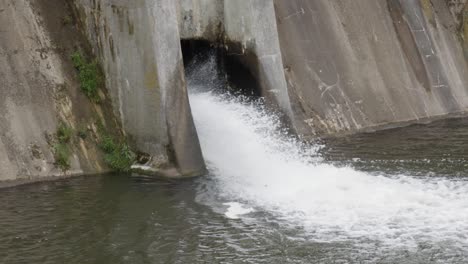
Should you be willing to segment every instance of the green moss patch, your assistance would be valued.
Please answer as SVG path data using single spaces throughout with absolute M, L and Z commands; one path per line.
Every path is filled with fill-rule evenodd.
M 55 165 L 60 168 L 64 171 L 70 169 L 70 156 L 71 154 L 68 146 L 64 144 L 54 144 L 54 153 Z
M 61 122 L 58 127 L 57 129 L 56 136 L 59 143 L 63 143 L 64 144 L 69 143 L 73 134 L 73 129 L 65 124 L 66 123 Z
M 73 133 L 73 129 L 65 124 L 66 123 L 61 122 L 58 126 L 55 134 L 56 142 L 53 146 L 55 165 L 60 168 L 64 171 L 69 170 L 71 165 L 70 160 L 71 151 L 69 146 Z
M 99 70 L 98 63 L 95 61 L 91 62 L 87 62 L 83 55 L 79 51 L 72 53 L 71 57 L 74 67 L 78 70 L 79 74 L 79 78 L 81 90 L 83 91 L 88 98 L 95 102 L 99 102 L 100 100 L 98 90 L 101 85 L 102 81 L 102 77 Z
M 126 172 L 130 171 L 131 167 L 135 161 L 136 157 L 135 153 L 131 150 L 127 144 L 123 142 L 119 142 L 113 137 L 105 133 L 100 128 L 101 134 L 100 147 L 105 154 L 104 159 L 107 165 L 112 169 L 116 171 L 122 172 Z

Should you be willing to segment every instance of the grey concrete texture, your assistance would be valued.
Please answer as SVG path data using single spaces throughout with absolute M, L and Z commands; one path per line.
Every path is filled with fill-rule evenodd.
M 262 1 L 241 0 L 235 1 L 224 0 L 224 6 L 225 23 L 224 28 L 225 38 L 228 38 L 228 43 L 232 41 L 241 42 L 243 46 L 241 50 L 236 52 L 245 55 L 253 51 L 257 66 L 257 75 L 262 91 L 262 95 L 271 101 L 274 101 L 281 110 L 291 118 L 292 114 L 286 81 L 283 71 L 283 64 L 282 60 L 274 7 L 273 2 L 268 0 Z
M 184 76 L 180 40 L 177 7 L 176 2 L 169 0 L 141 0 L 133 1 L 111 0 L 76 0 L 75 5 L 91 43 L 103 66 L 106 77 L 106 83 L 111 95 L 116 115 L 120 117 L 125 132 L 133 148 L 152 156 L 150 166 L 154 168 L 175 166 L 181 175 L 193 176 L 203 174 L 205 167 L 202 155 L 190 110 Z
M 179 11 L 179 26 L 182 39 L 199 39 L 217 42 L 225 47 L 228 56 L 234 56 L 245 65 L 256 78 L 260 85 L 261 93 L 268 101 L 278 108 L 292 120 L 294 120 L 292 113 L 285 76 L 283 72 L 283 65 L 279 43 L 278 32 L 276 25 L 276 19 L 273 1 L 269 0 L 254 1 L 250 0 L 177 0 Z
M 150 168 L 151 173 L 177 177 L 204 174 L 205 167 L 187 95 L 180 43 L 180 39 L 202 39 L 222 44 L 230 56 L 237 56 L 258 79 L 263 96 L 285 113 L 298 133 L 310 137 L 367 131 L 465 114 L 468 106 L 468 78 L 467 55 L 468 21 L 466 0 L 180 0 L 72 0 L 1 0 L 0 5 L 0 144 L 0 180 L 30 179 L 65 174 L 56 168 L 49 138 L 61 120 L 76 128 L 82 123 L 90 124 L 92 116 L 98 115 L 106 122 L 114 124 L 113 116 L 117 117 L 133 149 L 151 155 L 150 162 L 138 168 Z M 80 91 L 75 71 L 69 60 L 69 53 L 84 39 L 88 39 L 103 68 L 108 93 L 102 92 L 103 106 L 92 104 Z M 86 174 L 105 171 L 100 151 L 88 142 L 76 141 L 73 147 L 70 174 Z M 74 3 L 74 16 L 81 22 L 75 26 L 62 23 L 69 3 Z M 82 28 L 86 38 L 77 31 Z
M 468 70 L 459 36 L 456 29 L 456 22 L 445 0 L 364 0 L 342 1 L 337 0 L 321 1 L 293 0 L 289 1 L 275 0 L 275 6 L 281 49 L 290 98 L 296 121 L 303 124 L 299 129 L 301 133 L 310 136 L 349 133 L 364 130 L 379 129 L 405 123 L 413 123 L 465 112 L 468 106 L 467 87 Z
M 178 17 L 180 33 L 180 37 L 183 39 L 202 39 L 212 41 L 218 41 L 222 34 L 224 22 L 224 2 L 217 0 L 179 0 L 176 1 L 178 12 Z
M 11 180 L 24 183 L 47 177 L 52 177 L 98 173 L 106 171 L 102 156 L 95 144 L 76 139 L 70 145 L 70 170 L 64 172 L 54 164 L 53 135 L 56 131 L 59 121 L 76 128 L 80 123 L 96 113 L 101 108 L 93 106 L 81 92 L 69 56 L 75 40 L 72 36 L 76 34 L 71 26 L 62 25 L 61 18 L 66 14 L 66 7 L 55 0 L 48 1 L 38 0 L 1 0 L 0 6 L 0 181 Z M 61 15 L 52 15 L 46 11 L 48 4 L 55 6 L 53 12 L 57 12 Z M 67 39 L 62 42 L 60 38 Z
M 466 0 L 449 1 L 445 0 L 361 0 L 351 1 L 265 0 L 261 1 L 241 0 L 235 1 L 223 0 L 179 0 L 179 21 L 183 38 L 217 40 L 223 43 L 230 54 L 234 54 L 247 65 L 260 82 L 263 96 L 278 106 L 291 120 L 297 132 L 307 137 L 343 134 L 380 129 L 418 122 L 425 122 L 446 116 L 464 114 L 468 103 L 466 98 L 468 70 L 464 57 L 463 42 L 460 37 L 461 18 L 466 5 Z M 214 28 L 220 31 L 214 34 Z M 202 16 L 205 9 L 207 16 Z

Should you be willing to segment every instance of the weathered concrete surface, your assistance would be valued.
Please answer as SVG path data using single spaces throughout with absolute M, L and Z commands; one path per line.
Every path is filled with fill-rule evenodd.
M 449 115 L 464 113 L 468 104 L 466 97 L 468 72 L 463 55 L 468 51 L 464 35 L 464 11 L 466 7 L 466 0 L 411 0 L 407 1 L 397 0 L 317 1 L 295 0 L 256 1 L 179 0 L 179 23 L 183 38 L 202 39 L 224 43 L 229 54 L 238 57 L 259 80 L 263 95 L 275 103 L 292 119 L 292 123 L 300 134 L 308 136 L 337 134 L 382 128 L 415 122 L 427 121 Z
M 222 36 L 224 24 L 224 1 L 214 0 L 176 0 L 178 11 L 178 17 L 180 32 L 180 37 L 183 39 L 202 39 L 212 41 L 218 41 Z
M 301 133 L 312 136 L 316 135 L 345 133 L 382 128 L 403 123 L 417 122 L 457 113 L 464 113 L 468 106 L 468 71 L 455 21 L 451 15 L 446 0 L 365 0 L 343 1 L 335 0 L 323 1 L 292 0 L 288 1 L 275 0 L 275 6 L 282 54 L 291 102 L 296 120 Z
M 106 114 L 105 108 L 109 106 L 103 94 L 101 105 L 92 104 L 80 91 L 75 70 L 71 64 L 70 55 L 75 49 L 83 46 L 79 32 L 70 24 L 65 24 L 62 18 L 70 16 L 67 4 L 61 0 L 1 0 L 0 5 L 0 181 L 11 180 L 24 183 L 46 177 L 97 173 L 107 171 L 101 152 L 93 138 L 93 132 L 89 130 L 89 137 L 85 140 L 73 135 L 69 148 L 71 152 L 70 159 L 70 171 L 64 172 L 56 166 L 53 153 L 54 137 L 58 123 L 62 121 L 77 130 L 80 126 L 86 129 L 93 127 L 96 117 L 102 117 L 111 127 L 115 128 L 112 115 Z
M 75 7 L 95 52 L 99 57 L 106 74 L 106 83 L 109 88 L 116 114 L 120 117 L 125 131 L 133 148 L 151 155 L 150 166 L 157 169 L 175 166 L 179 174 L 189 176 L 203 174 L 205 167 L 190 110 L 183 71 L 183 66 L 178 26 L 176 1 L 168 0 L 141 0 L 133 1 L 111 0 L 75 0 Z
M 463 42 L 463 46 L 465 58 L 468 60 L 468 0 L 446 0 L 446 3 L 448 6 L 451 14 L 456 23 L 455 24 L 457 30 Z M 433 7 L 437 10 L 438 6 Z M 436 3 L 440 4 L 441 0 Z
M 179 25 L 182 39 L 199 39 L 217 42 L 225 47 L 227 55 L 235 57 L 256 77 L 260 87 L 260 93 L 271 103 L 281 109 L 283 113 L 293 120 L 286 81 L 283 71 L 283 66 L 276 22 L 274 6 L 272 0 L 253 1 L 249 0 L 179 0 Z
M 234 1 L 224 0 L 224 11 L 225 19 L 224 26 L 227 43 L 234 41 L 242 43 L 242 49 L 227 52 L 233 52 L 242 56 L 250 56 L 249 52 L 253 53 L 256 61 L 252 62 L 247 58 L 247 62 L 256 64 L 258 77 L 262 91 L 262 95 L 268 98 L 272 98 L 283 112 L 291 117 L 292 114 L 286 82 L 283 71 L 283 65 L 280 48 L 273 1 L 262 1 L 240 0 Z
M 90 173 L 104 171 L 102 155 L 96 145 L 96 123 L 100 120 L 107 126 L 118 130 L 121 123 L 133 149 L 151 155 L 149 162 L 137 168 L 176 177 L 202 174 L 205 168 L 188 101 L 179 39 L 202 39 L 216 42 L 226 49 L 228 56 L 235 56 L 258 78 L 262 94 L 288 116 L 299 133 L 308 136 L 341 134 L 388 127 L 466 113 L 468 105 L 468 45 L 467 0 L 329 0 L 325 1 L 293 0 L 72 0 L 1 0 L 0 5 L 0 167 L 0 179 L 26 179 L 65 174 L 54 165 L 51 137 L 61 120 L 75 128 L 86 127 L 92 135 L 90 140 L 74 139 L 72 146 L 72 174 Z M 79 90 L 76 73 L 68 57 L 76 49 L 87 50 L 78 28 L 83 29 L 103 67 L 109 92 L 101 91 L 102 105 L 92 104 Z M 69 4 L 73 3 L 75 17 L 80 19 L 80 28 L 68 23 Z M 113 118 L 112 110 L 120 122 Z
M 462 23 L 464 14 L 462 13 L 465 11 L 467 0 L 445 0 L 450 12 L 455 20 L 455 22 L 459 25 Z M 431 2 L 426 0 L 422 2 Z

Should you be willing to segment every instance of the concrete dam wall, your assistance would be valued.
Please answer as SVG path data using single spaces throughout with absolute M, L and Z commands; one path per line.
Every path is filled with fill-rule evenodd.
M 104 155 L 96 143 L 98 135 L 97 122 L 102 123 L 102 127 L 119 133 L 119 123 L 113 116 L 107 93 L 104 89 L 99 91 L 100 104 L 96 104 L 89 100 L 80 90 L 79 78 L 70 58 L 73 52 L 80 49 L 86 49 L 85 37 L 73 24 L 70 7 L 61 0 L 44 1 L 26 0 L 1 0 L 0 5 L 0 168 L 0 181 L 15 180 L 13 184 L 51 177 L 98 173 L 109 171 L 109 167 L 104 163 Z M 81 130 L 81 137 L 76 136 Z
M 255 77 L 259 92 L 271 106 L 281 110 L 294 130 L 307 138 L 345 134 L 381 129 L 465 114 L 468 103 L 468 8 L 465 0 L 313 0 L 133 0 L 1 0 L 0 5 L 0 95 L 0 163 L 4 169 L 0 173 L 0 180 L 32 180 L 55 175 L 90 174 L 112 170 L 106 162 L 105 148 L 100 147 L 102 126 L 127 143 L 135 154 L 139 172 L 175 177 L 201 175 L 206 171 L 188 100 L 181 41 L 210 43 L 229 60 L 234 60 Z M 88 60 L 96 60 L 103 75 L 97 102 L 89 99 L 80 89 L 80 75 L 70 56 L 80 50 Z M 68 167 L 64 170 L 57 161 L 59 133 L 64 124 L 80 135 L 83 130 L 88 136 L 73 136 L 67 148 L 70 154 Z
M 124 1 L 110 0 L 75 0 L 74 5 L 95 53 L 101 61 L 106 77 L 106 85 L 111 95 L 115 115 L 119 117 L 130 144 L 133 148 L 150 156 L 149 161 L 144 164 L 146 169 L 153 169 L 169 176 L 186 176 L 203 174 L 205 168 L 188 101 L 178 29 L 177 12 L 175 2 L 171 0 L 156 1 L 152 0 Z M 163 166 L 165 171 L 158 171 Z
M 464 57 L 462 27 L 450 11 L 452 1 L 395 0 L 321 1 L 279 1 L 275 1 L 276 7 L 281 48 L 290 95 L 296 118 L 306 123 L 304 133 L 321 134 L 345 133 L 380 128 L 431 119 L 457 113 L 465 113 L 467 105 L 467 81 L 468 75 L 466 61 Z

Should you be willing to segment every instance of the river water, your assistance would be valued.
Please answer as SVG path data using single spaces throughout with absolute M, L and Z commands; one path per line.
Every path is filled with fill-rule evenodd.
M 180 181 L 160 180 L 132 175 L 113 175 L 82 177 L 0 190 L 0 263 L 468 263 L 468 153 L 468 119 L 455 119 L 374 133 L 306 143 L 292 137 L 281 127 L 280 118 L 268 111 L 261 101 L 226 94 L 212 88 L 219 84 L 202 85 L 192 80 L 190 101 L 202 148 L 210 173 L 204 177 Z M 212 74 L 201 66 L 196 76 L 207 73 L 203 81 Z

